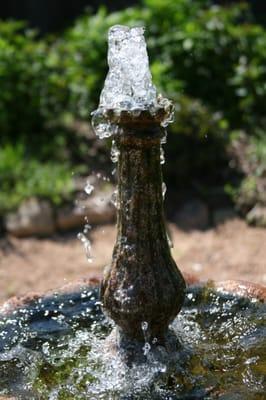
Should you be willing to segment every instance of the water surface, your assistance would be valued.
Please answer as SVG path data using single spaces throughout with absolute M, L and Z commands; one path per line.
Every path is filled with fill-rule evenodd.
M 0 395 L 12 395 L 19 399 L 34 399 L 61 400 L 65 399 L 154 400 L 158 399 L 173 400 L 182 399 L 265 400 L 266 345 L 265 305 L 254 299 L 250 300 L 226 294 L 219 294 L 210 288 L 188 288 L 185 304 L 181 312 L 171 326 L 180 340 L 180 349 L 175 356 L 169 372 L 169 366 L 155 359 L 149 348 L 152 343 L 145 343 L 143 349 L 147 363 L 127 368 L 118 357 L 107 357 L 104 343 L 112 328 L 111 323 L 105 319 L 101 311 L 97 288 L 85 289 L 78 293 L 60 294 L 33 301 L 27 307 L 18 309 L 9 315 L 0 319 Z

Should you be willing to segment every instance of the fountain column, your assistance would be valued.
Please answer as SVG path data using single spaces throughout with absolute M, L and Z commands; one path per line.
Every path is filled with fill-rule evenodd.
M 142 112 L 136 117 L 129 112 L 120 117 L 120 133 L 115 139 L 119 152 L 118 165 L 117 222 L 117 238 L 113 253 L 112 263 L 106 272 L 102 283 L 101 294 L 104 309 L 119 327 L 121 333 L 129 339 L 144 341 L 147 334 L 152 342 L 155 337 L 157 343 L 164 343 L 169 324 L 175 317 L 183 304 L 185 283 L 171 255 L 164 220 L 162 186 L 162 175 L 160 159 L 160 149 L 162 133 L 159 122 L 160 117 L 163 113 L 161 109 L 153 116 L 146 112 Z

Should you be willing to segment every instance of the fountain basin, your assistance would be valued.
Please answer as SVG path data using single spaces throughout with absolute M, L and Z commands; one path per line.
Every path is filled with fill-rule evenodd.
M 122 363 L 117 355 L 110 357 L 104 347 L 105 340 L 113 327 L 113 323 L 106 319 L 101 310 L 98 294 L 99 279 L 85 279 L 63 287 L 57 291 L 43 294 L 32 294 L 24 297 L 11 299 L 2 305 L 0 316 L 0 395 L 13 396 L 17 399 L 187 399 L 263 399 L 265 391 L 265 374 L 266 344 L 265 309 L 266 287 L 241 281 L 232 281 L 200 283 L 192 276 L 186 276 L 187 288 L 185 304 L 182 310 L 172 324 L 172 329 L 180 340 L 180 347 L 171 362 L 171 368 L 153 359 L 151 348 L 153 344 L 144 340 L 143 351 L 147 361 L 142 365 L 133 365 L 130 369 Z

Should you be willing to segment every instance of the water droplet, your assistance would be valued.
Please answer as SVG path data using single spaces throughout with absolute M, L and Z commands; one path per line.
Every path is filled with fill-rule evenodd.
M 86 223 L 84 226 L 83 233 L 86 234 L 88 233 L 91 228 L 92 228 L 90 224 Z
M 150 344 L 146 342 L 143 347 L 143 351 L 145 356 L 148 354 L 151 348 Z
M 166 365 L 161 365 L 160 368 L 160 372 L 164 373 L 165 371 L 166 373 L 167 369 Z
M 119 209 L 119 205 L 118 194 L 118 190 L 115 190 L 112 195 L 111 198 L 111 203 L 118 209 Z
M 202 271 L 203 267 L 202 264 L 198 263 L 194 263 L 192 266 L 192 268 L 195 272 L 199 272 Z
M 164 151 L 161 145 L 160 148 L 160 164 L 164 164 L 165 162 Z
M 42 351 L 45 355 L 49 355 L 50 345 L 48 342 L 44 342 L 42 345 Z
M 82 243 L 85 250 L 86 255 L 88 262 L 92 262 L 91 248 L 91 244 L 90 240 L 86 237 L 84 233 L 78 233 L 77 237 L 81 242 Z
M 148 322 L 147 321 L 143 321 L 141 324 L 141 327 L 143 331 L 147 331 L 148 327 Z
M 165 182 L 163 182 L 162 185 L 162 193 L 163 198 L 164 200 L 165 196 L 167 188 Z
M 95 187 L 91 184 L 89 183 L 91 182 L 87 181 L 85 186 L 84 191 L 85 191 L 87 195 L 89 195 L 93 192 L 94 188 Z
M 164 132 L 164 136 L 161 138 L 161 142 L 160 140 L 161 145 L 166 144 L 167 140 L 167 132 L 165 128 Z
M 255 357 L 252 357 L 246 360 L 245 363 L 247 365 L 249 365 L 257 362 L 259 358 L 258 356 L 253 356 Z
M 172 248 L 174 247 L 173 242 L 168 234 L 166 234 L 169 247 Z
M 119 159 L 120 152 L 118 148 L 115 140 L 112 141 L 111 154 L 111 160 L 113 163 L 117 163 L 118 161 L 118 157 Z

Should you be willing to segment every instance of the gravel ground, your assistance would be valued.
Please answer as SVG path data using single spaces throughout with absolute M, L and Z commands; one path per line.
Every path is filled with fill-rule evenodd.
M 0 302 L 14 295 L 20 295 L 30 291 L 43 291 L 61 286 L 67 282 L 85 276 L 99 274 L 110 261 L 116 233 L 114 225 L 99 226 L 92 230 L 90 237 L 92 242 L 93 262 L 88 264 L 81 242 L 76 238 L 76 233 L 60 235 L 47 239 L 17 239 L 9 237 L 0 240 Z M 248 227 L 245 222 L 237 218 L 228 221 L 216 228 L 212 228 L 205 231 L 196 231 L 186 232 L 179 229 L 173 224 L 169 224 L 169 229 L 174 246 L 172 250 L 175 259 L 181 271 L 189 272 L 198 276 L 203 280 L 211 279 L 216 280 L 239 279 L 266 284 L 266 229 Z

